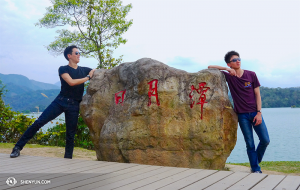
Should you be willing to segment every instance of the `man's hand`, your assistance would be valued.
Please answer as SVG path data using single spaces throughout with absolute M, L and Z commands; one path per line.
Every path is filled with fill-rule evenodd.
M 95 69 L 94 69 L 89 72 L 89 76 L 92 78 L 94 73 Z
M 231 76 L 237 76 L 236 71 L 233 69 L 227 68 L 229 69 L 226 69 L 229 73 Z
M 262 123 L 262 119 L 261 114 L 260 112 L 257 112 L 257 114 L 254 118 L 253 122 L 255 122 L 255 126 L 256 126 Z

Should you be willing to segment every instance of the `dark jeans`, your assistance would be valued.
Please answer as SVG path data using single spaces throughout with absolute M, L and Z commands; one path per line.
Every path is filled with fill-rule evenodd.
M 26 143 L 35 135 L 38 130 L 50 121 L 54 119 L 58 116 L 63 112 L 65 113 L 66 131 L 66 142 L 65 153 L 64 158 L 72 158 L 74 146 L 74 137 L 76 133 L 79 113 L 79 103 L 81 102 L 71 99 L 69 99 L 59 95 L 56 98 L 45 110 L 40 116 L 25 132 L 16 144 L 15 146 L 19 147 L 22 150 Z
M 257 171 L 261 171 L 259 164 L 261 162 L 266 149 L 270 141 L 268 133 L 267 128 L 263 119 L 262 117 L 262 122 L 260 125 L 254 126 L 255 123 L 253 121 L 254 117 L 256 116 L 257 112 L 252 112 L 250 113 L 242 113 L 238 114 L 238 119 L 240 127 L 245 139 L 247 151 L 248 156 L 251 168 L 253 172 Z M 255 147 L 253 135 L 253 128 L 254 130 L 258 136 L 260 142 L 259 143 L 256 150 L 255 151 Z

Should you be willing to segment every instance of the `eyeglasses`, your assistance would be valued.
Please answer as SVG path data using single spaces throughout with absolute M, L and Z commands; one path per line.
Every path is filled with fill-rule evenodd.
M 229 62 L 234 62 L 241 61 L 241 59 L 239 58 L 235 58 L 233 59 Z
M 75 55 L 79 55 L 78 54 L 80 55 L 80 52 L 75 52 Z

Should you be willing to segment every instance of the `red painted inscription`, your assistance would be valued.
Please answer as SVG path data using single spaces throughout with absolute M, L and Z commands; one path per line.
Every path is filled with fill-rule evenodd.
M 189 96 L 191 100 L 190 108 L 191 107 L 192 109 L 195 103 L 195 99 L 194 101 L 193 96 L 192 94 L 194 90 L 199 94 L 200 94 L 199 100 L 198 100 L 197 104 L 200 104 L 201 106 L 201 119 L 202 121 L 203 109 L 203 105 L 208 102 L 206 102 L 206 97 L 205 93 L 211 88 L 209 87 L 205 87 L 206 83 L 207 82 L 203 82 L 199 83 L 199 89 L 196 89 L 193 84 L 191 87 L 191 91 L 189 95 Z
M 124 96 L 126 92 L 126 90 L 122 91 L 121 91 L 117 93 L 115 93 L 115 100 L 116 106 L 118 104 L 122 104 L 123 105 L 124 100 Z
M 149 82 L 148 81 L 149 87 L 148 96 L 149 98 L 148 102 L 148 106 L 152 105 L 151 104 L 151 98 L 152 96 L 156 97 L 156 102 L 158 106 L 160 105 L 159 98 L 158 100 L 157 85 L 158 81 L 159 80 L 155 79 L 153 80 Z

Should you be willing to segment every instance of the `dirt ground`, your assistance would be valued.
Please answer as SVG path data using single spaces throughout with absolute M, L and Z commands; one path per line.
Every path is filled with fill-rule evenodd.
M 58 147 L 52 148 L 54 147 L 32 148 L 27 148 L 23 147 L 25 148 L 21 151 L 21 155 L 39 156 L 46 157 L 54 157 L 63 158 L 64 156 L 64 148 L 62 147 Z M 97 160 L 95 151 L 88 150 L 79 148 L 75 148 L 73 154 L 73 159 L 87 160 L 91 160 L 95 161 Z M 225 168 L 227 168 L 231 171 L 236 172 L 243 172 L 250 173 L 250 168 L 245 166 L 234 165 L 226 164 Z M 288 174 L 274 171 L 262 170 L 263 173 L 270 175 L 295 175 L 299 176 L 300 174 Z M 4 153 L 9 155 L 10 154 L 12 150 L 9 148 L 0 148 L 0 153 Z
M 52 148 L 54 147 L 32 148 L 25 148 L 25 146 L 21 152 L 21 155 L 39 156 L 44 157 L 52 157 L 63 158 L 65 150 L 64 147 L 58 147 Z M 83 149 L 78 148 L 74 148 L 73 157 L 73 159 L 89 160 L 93 160 L 95 161 L 97 160 L 96 156 L 96 152 L 94 151 Z M 7 148 L 0 148 L 0 153 L 10 154 L 12 150 L 13 149 Z

